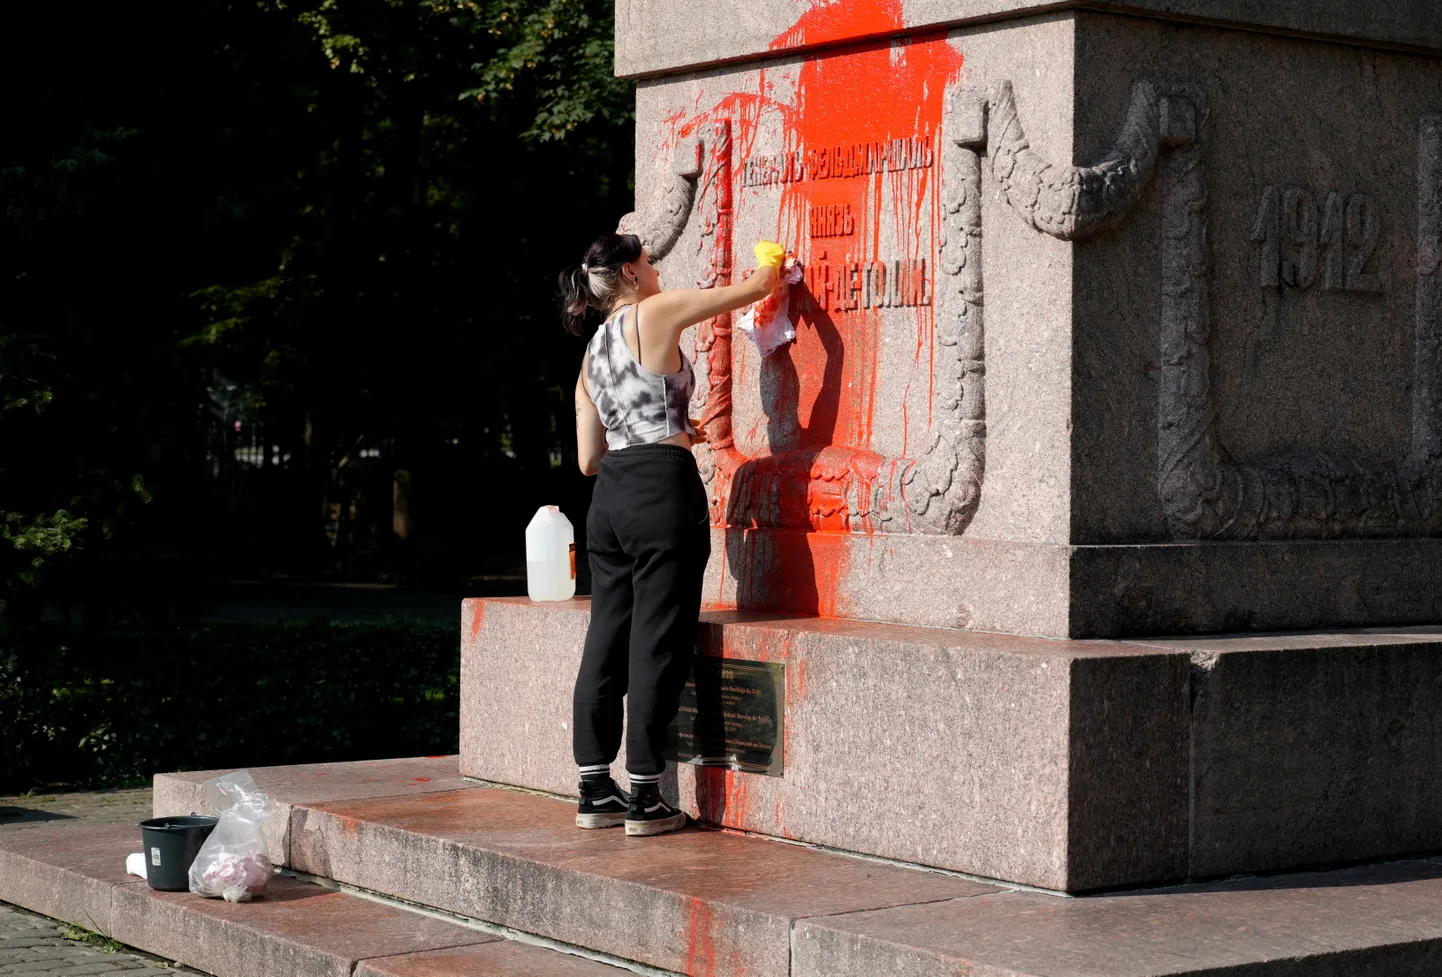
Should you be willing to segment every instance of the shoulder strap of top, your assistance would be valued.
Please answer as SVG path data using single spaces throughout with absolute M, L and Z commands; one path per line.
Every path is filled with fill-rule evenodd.
M 638 305 L 633 305 L 628 307 L 633 313 L 632 318 L 635 325 L 637 341 L 637 360 L 639 365 L 644 369 L 644 350 L 640 333 L 639 318 L 639 309 Z M 624 343 L 624 309 L 622 315 L 622 339 Z

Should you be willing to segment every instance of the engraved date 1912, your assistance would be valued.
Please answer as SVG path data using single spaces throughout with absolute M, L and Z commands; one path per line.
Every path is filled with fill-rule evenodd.
M 1266 186 L 1263 191 L 1250 240 L 1261 245 L 1258 268 L 1259 285 L 1266 290 L 1290 286 L 1307 290 L 1320 282 L 1323 292 L 1352 292 L 1374 294 L 1383 291 L 1380 273 L 1367 269 L 1380 238 L 1378 211 L 1370 196 L 1359 192 L 1344 196 L 1333 190 L 1320 208 L 1315 194 L 1307 188 Z

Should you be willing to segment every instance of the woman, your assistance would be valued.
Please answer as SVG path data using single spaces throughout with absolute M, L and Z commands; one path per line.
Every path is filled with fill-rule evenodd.
M 710 554 L 709 505 L 690 447 L 698 437 L 687 411 L 694 384 L 691 364 L 679 348 L 680 334 L 689 326 L 762 300 L 777 286 L 784 249 L 769 241 L 756 245 L 757 271 L 742 283 L 715 288 L 663 291 L 655 269 L 636 235 L 610 233 L 592 243 L 581 266 L 561 273 L 565 327 L 578 335 L 588 307 L 600 308 L 608 317 L 589 342 L 575 390 L 579 466 L 586 475 L 598 475 L 586 529 L 592 584 L 591 617 L 573 699 L 573 744 L 580 775 L 579 828 L 625 826 L 627 835 L 654 835 L 683 828 L 687 817 L 661 800 L 659 788 L 667 732 L 687 677 L 698 621 L 703 574 Z M 627 701 L 627 766 L 632 794 L 629 798 L 613 781 L 610 770 L 621 742 L 623 698 Z

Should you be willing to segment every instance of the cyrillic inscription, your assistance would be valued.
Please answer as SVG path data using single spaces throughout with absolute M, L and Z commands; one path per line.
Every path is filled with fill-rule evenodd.
M 932 286 L 927 261 L 923 259 L 908 259 L 861 261 L 828 261 L 824 253 L 806 264 L 804 274 L 810 303 L 827 311 L 840 312 L 865 308 L 911 307 L 931 305 L 932 301 Z
M 790 151 L 751 158 L 742 163 L 742 184 L 745 188 L 804 181 L 862 176 L 874 173 L 928 168 L 932 166 L 934 153 L 929 139 L 922 137 L 910 137 Z
M 850 203 L 830 205 L 814 206 L 810 207 L 810 234 L 812 238 L 846 236 L 855 234 L 855 220 Z
M 1266 186 L 1263 190 L 1250 240 L 1261 245 L 1257 277 L 1262 288 L 1275 289 L 1283 287 L 1310 288 L 1320 282 L 1323 292 L 1379 293 L 1383 288 L 1380 273 L 1366 270 L 1380 238 L 1380 222 L 1371 196 L 1356 192 L 1345 197 L 1332 190 L 1321 208 L 1314 193 L 1307 188 Z

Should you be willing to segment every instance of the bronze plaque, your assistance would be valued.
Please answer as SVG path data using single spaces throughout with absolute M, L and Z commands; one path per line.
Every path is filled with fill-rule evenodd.
M 690 676 L 681 697 L 677 718 L 671 726 L 667 759 L 707 766 L 718 766 L 745 772 L 781 776 L 783 771 L 783 724 L 785 681 L 783 664 L 696 655 Z

